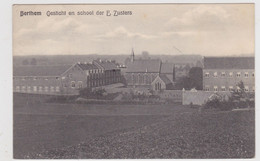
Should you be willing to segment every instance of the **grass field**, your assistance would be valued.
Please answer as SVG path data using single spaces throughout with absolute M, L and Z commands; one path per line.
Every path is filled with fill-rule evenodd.
M 222 112 L 198 113 L 196 109 L 181 106 L 163 105 L 94 105 L 60 104 L 47 104 L 34 98 L 28 98 L 14 97 L 14 158 L 249 158 L 254 156 L 255 141 L 254 126 L 254 111 L 238 111 Z

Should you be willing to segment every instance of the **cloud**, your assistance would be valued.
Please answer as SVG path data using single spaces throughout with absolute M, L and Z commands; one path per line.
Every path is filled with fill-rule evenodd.
M 231 17 L 226 10 L 219 6 L 215 6 L 213 5 L 209 6 L 205 5 L 201 5 L 199 6 L 194 8 L 190 10 L 185 13 L 180 17 L 174 17 L 168 21 L 165 25 L 166 29 L 176 31 L 190 31 L 194 30 L 201 31 L 206 31 L 204 32 L 211 31 L 222 30 L 231 24 L 230 20 L 231 21 L 232 21 Z
M 114 30 L 101 35 L 97 35 L 96 38 L 101 39 L 112 39 L 119 38 L 121 39 L 132 38 L 130 39 L 134 38 L 149 39 L 153 39 L 157 37 L 158 36 L 153 35 L 149 35 L 136 32 L 132 32 L 128 31 L 125 27 L 121 26 L 114 29 Z

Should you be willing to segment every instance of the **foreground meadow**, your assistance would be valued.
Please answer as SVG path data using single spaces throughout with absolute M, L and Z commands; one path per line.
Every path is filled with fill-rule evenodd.
M 101 105 L 53 104 L 36 101 L 30 101 L 30 99 L 21 99 L 17 98 L 14 102 L 14 158 L 110 158 L 249 158 L 254 157 L 255 147 L 255 115 L 254 110 L 246 111 L 214 111 L 200 112 L 196 109 L 192 109 L 181 105 Z

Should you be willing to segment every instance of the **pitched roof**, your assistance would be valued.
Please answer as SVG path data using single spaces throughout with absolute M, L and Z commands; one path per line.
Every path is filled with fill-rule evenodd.
M 30 65 L 28 66 L 14 66 L 13 69 L 13 76 L 60 76 L 62 74 L 72 66 L 73 65 L 68 65 L 50 66 L 34 66 Z
M 172 63 L 162 63 L 161 66 L 161 71 L 159 72 L 164 73 L 168 73 L 166 74 L 171 73 L 172 75 L 174 68 L 175 65 Z
M 98 69 L 98 67 L 96 65 L 88 63 L 78 63 L 77 65 L 83 70 L 87 70 Z
M 254 61 L 254 57 L 204 57 L 204 69 L 253 69 L 255 68 Z
M 161 60 L 157 59 L 138 59 L 140 60 L 136 60 L 132 62 L 128 62 L 126 72 L 148 72 L 159 73 L 160 71 Z
M 168 77 L 164 74 L 160 74 L 159 76 L 162 81 L 166 84 L 171 84 L 172 83 Z
M 106 61 L 96 60 L 92 62 L 99 64 L 98 65 L 104 68 L 104 70 L 109 70 L 118 69 L 117 65 L 115 61 Z

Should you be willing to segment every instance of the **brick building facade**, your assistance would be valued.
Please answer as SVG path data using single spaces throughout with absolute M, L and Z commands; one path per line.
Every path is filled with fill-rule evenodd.
M 13 71 L 13 91 L 21 93 L 32 93 L 51 94 L 74 95 L 78 94 L 79 90 L 86 87 L 93 88 L 112 84 L 120 82 L 122 77 L 119 69 L 114 61 L 107 61 L 95 60 L 90 63 L 77 63 L 73 65 L 46 66 L 14 66 Z
M 237 90 L 238 88 L 236 85 L 241 81 L 243 82 L 245 87 L 245 91 L 250 92 L 254 92 L 255 90 L 255 76 L 254 61 L 254 57 L 206 57 L 204 58 L 203 79 L 203 87 L 204 91 L 226 91 Z

